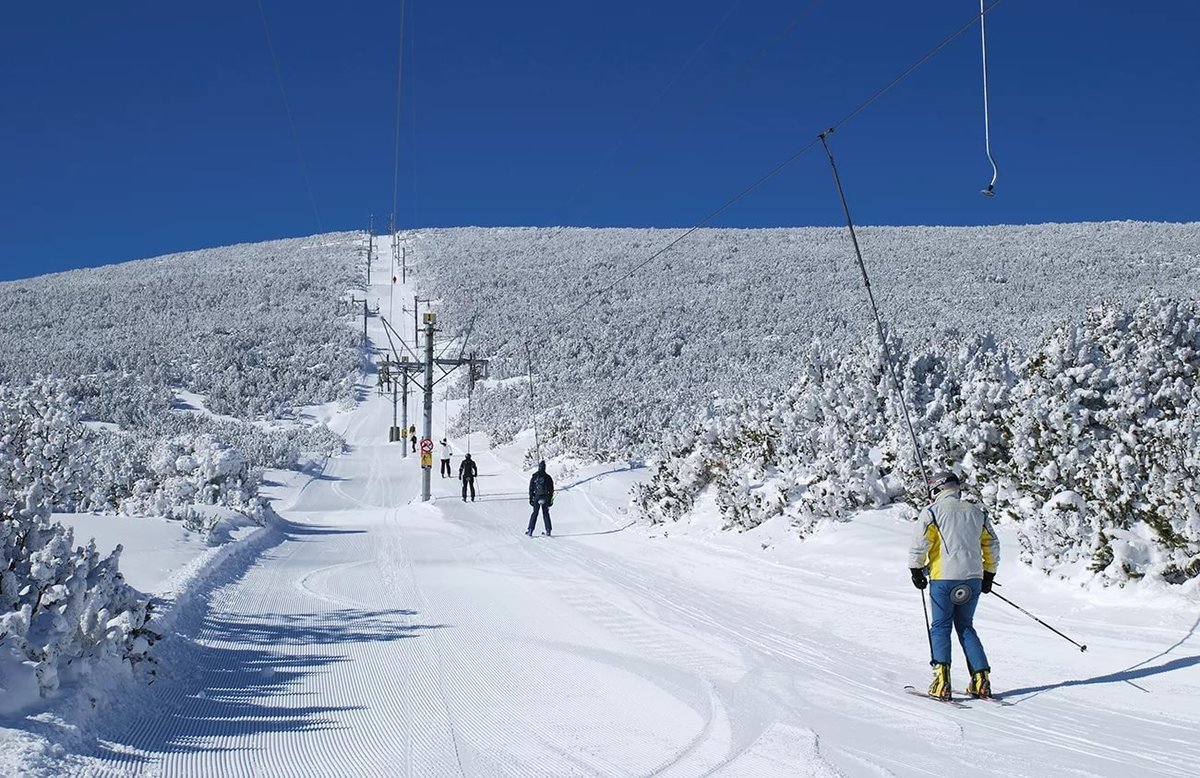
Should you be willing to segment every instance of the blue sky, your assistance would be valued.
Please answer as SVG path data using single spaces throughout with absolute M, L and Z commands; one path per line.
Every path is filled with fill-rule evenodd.
M 398 209 L 399 226 L 496 225 L 691 226 L 813 138 L 978 12 L 971 0 L 876 1 L 532 0 L 516 3 L 409 1 Z M 169 3 L 130 0 L 120 3 L 8 3 L 0 23 L 0 278 L 10 279 L 203 247 L 365 227 L 369 213 L 385 228 L 393 198 L 399 2 L 263 0 L 316 206 L 314 213 L 276 80 L 256 0 Z M 993 151 L 1001 171 L 994 200 L 977 194 L 992 175 L 984 153 L 978 29 L 969 31 L 839 131 L 832 140 L 855 219 L 862 224 L 991 224 L 1123 219 L 1186 221 L 1199 219 L 1200 133 L 1200 7 L 1190 2 L 1003 0 L 988 20 Z M 712 222 L 716 226 L 838 225 L 842 220 L 827 162 L 818 147 Z

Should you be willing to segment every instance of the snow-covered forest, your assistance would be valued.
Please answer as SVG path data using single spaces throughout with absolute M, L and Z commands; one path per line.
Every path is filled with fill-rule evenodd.
M 750 528 L 773 516 L 787 515 L 799 532 L 899 499 L 921 500 L 919 470 L 886 378 L 846 232 L 832 229 L 704 231 L 615 284 L 675 234 L 651 230 L 459 230 L 422 231 L 414 237 L 420 251 L 450 264 L 428 280 L 449 313 L 474 318 L 472 346 L 493 356 L 493 377 L 519 377 L 527 370 L 526 341 L 532 353 L 538 420 L 546 449 L 604 460 L 650 456 L 656 474 L 636 491 L 635 504 L 650 521 L 680 520 L 708 489 L 730 528 Z M 1200 224 L 1103 223 L 993 228 L 878 228 L 862 230 L 863 248 L 890 332 L 928 467 L 960 466 L 986 505 L 1019 528 L 1026 563 L 1058 574 L 1120 582 L 1146 577 L 1178 584 L 1200 575 L 1200 513 L 1197 509 L 1197 415 L 1200 411 L 1200 333 L 1193 301 L 1200 292 Z M 512 380 L 475 393 L 473 421 L 502 440 L 533 423 L 527 383 Z M 584 311 L 574 310 L 587 293 L 596 295 Z
M 114 513 L 174 518 L 203 535 L 216 531 L 221 514 L 205 508 L 219 505 L 260 521 L 266 504 L 258 494 L 263 468 L 294 468 L 304 454 L 327 455 L 341 450 L 341 440 L 322 424 L 298 418 L 298 409 L 327 402 L 351 402 L 361 353 L 348 310 L 337 301 L 357 279 L 359 234 L 337 234 L 199 251 L 0 284 L 0 514 L 3 518 L 0 563 L 0 627 L 5 653 L 34 664 L 40 692 L 52 692 L 62 671 L 85 672 L 89 662 L 110 654 L 136 664 L 149 646 L 142 629 L 147 604 L 120 579 L 117 553 L 101 559 L 92 545 L 75 546 L 71 530 L 51 521 L 51 511 Z M 25 696 L 10 690 L 13 703 Z M 187 402 L 202 397 L 202 408 Z
M 4 507 L 19 509 L 35 479 L 44 497 L 54 509 L 167 513 L 197 502 L 257 511 L 255 469 L 295 466 L 302 451 L 331 452 L 341 447 L 335 436 L 318 425 L 292 423 L 301 407 L 353 399 L 353 384 L 360 357 L 349 311 L 337 308 L 340 295 L 358 281 L 358 234 L 331 235 L 205 250 L 0 284 L 0 382 L 12 388 L 0 396 L 5 452 L 26 465 L 12 472 Z M 61 456 L 40 455 L 48 435 L 60 437 Z M 191 407 L 186 397 L 203 397 L 203 407 Z
M 616 460 L 653 450 L 665 429 L 686 427 L 714 396 L 752 398 L 787 387 L 803 373 L 810 342 L 816 336 L 829 345 L 855 344 L 875 334 L 845 229 L 702 229 L 652 261 L 645 261 L 679 235 L 679 231 L 642 229 L 463 229 L 423 230 L 411 235 L 417 254 L 433 264 L 419 282 L 437 300 L 452 332 L 465 330 L 473 319 L 469 348 L 490 357 L 493 379 L 526 375 L 526 339 L 530 342 L 542 425 L 576 451 Z M 1200 290 L 1200 224 L 1119 222 L 1030 226 L 863 228 L 859 235 L 877 301 L 894 334 L 913 346 L 990 333 L 1008 345 L 1028 350 L 1058 325 L 1080 321 L 1087 310 L 1104 300 L 1126 307 L 1152 295 L 1194 298 Z M 475 398 L 477 421 L 504 439 L 532 422 L 526 386 L 516 383 L 480 392 Z

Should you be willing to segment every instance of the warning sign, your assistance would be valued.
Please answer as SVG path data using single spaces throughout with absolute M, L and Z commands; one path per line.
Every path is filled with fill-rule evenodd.
M 429 452 L 424 452 L 424 450 L 421 454 L 421 467 L 432 467 L 432 454 Z
M 423 453 L 427 453 L 431 454 L 433 450 L 433 441 L 428 438 L 423 438 L 420 442 L 420 448 Z

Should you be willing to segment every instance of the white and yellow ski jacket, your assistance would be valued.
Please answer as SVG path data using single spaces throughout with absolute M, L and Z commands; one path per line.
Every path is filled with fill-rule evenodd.
M 909 554 L 909 569 L 928 567 L 928 575 L 931 580 L 954 580 L 981 579 L 985 571 L 995 573 L 999 559 L 999 542 L 991 523 L 981 508 L 973 503 L 962 500 L 958 492 L 952 490 L 943 494 L 919 513 Z

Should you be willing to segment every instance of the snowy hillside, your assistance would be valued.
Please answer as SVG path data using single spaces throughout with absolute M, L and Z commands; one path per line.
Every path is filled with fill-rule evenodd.
M 350 402 L 360 355 L 348 312 L 337 308 L 338 298 L 357 280 L 359 234 L 340 234 L 214 249 L 0 284 L 0 384 L 13 387 L 0 394 L 4 451 L 23 460 L 46 445 L 42 440 L 59 434 L 70 441 L 61 456 L 37 458 L 7 491 L 17 494 L 38 480 L 50 505 L 59 510 L 122 510 L 142 515 L 169 512 L 196 502 L 255 509 L 255 468 L 294 466 L 302 451 L 334 451 L 341 445 L 329 431 L 309 423 L 293 424 L 298 408 L 335 401 Z M 37 429 L 21 423 L 32 408 L 47 408 Z
M 453 437 L 453 473 L 468 449 L 478 463 L 477 499 L 467 500 L 456 478 L 432 478 L 433 501 L 419 503 L 420 460 L 386 438 L 394 409 L 370 367 L 354 376 L 353 404 L 295 409 L 293 420 L 214 415 L 204 395 L 173 386 L 166 418 L 207 419 L 203 434 L 174 434 L 153 444 L 139 479 L 138 501 L 150 511 L 173 500 L 271 500 L 254 522 L 227 528 L 220 547 L 182 540 L 178 521 L 58 514 L 77 529 L 110 519 L 97 546 L 70 553 L 72 537 L 45 524 L 44 489 L 70 495 L 102 461 L 95 441 L 149 440 L 156 431 L 81 416 L 79 396 L 57 378 L 4 389 L 4 456 L 17 480 L 0 486 L 16 519 L 0 523 L 2 617 L 0 773 L 27 776 L 235 775 L 694 776 L 1188 776 L 1200 758 L 1200 723 L 1193 702 L 1200 689 L 1194 599 L 1165 582 L 1163 557 L 1153 587 L 1080 589 L 1018 562 L 1029 536 L 1011 523 L 1000 526 L 1002 593 L 1089 647 L 1086 653 L 993 596 L 983 599 L 975 621 L 988 650 L 999 702 L 965 699 L 966 668 L 955 650 L 953 705 L 913 697 L 902 686 L 927 682 L 929 655 L 921 606 L 904 565 L 912 511 L 905 505 L 862 511 L 800 539 L 790 514 L 764 514 L 761 495 L 812 462 L 847 460 L 830 478 L 848 489 L 816 504 L 836 510 L 848 496 L 899 494 L 897 479 L 867 479 L 862 447 L 899 451 L 870 347 L 807 344 L 791 379 L 752 397 L 704 398 L 702 423 L 654 430 L 660 441 L 673 446 L 695 436 L 696 463 L 717 458 L 763 489 L 681 491 L 689 522 L 639 522 L 629 513 L 629 490 L 688 474 L 663 458 L 666 470 L 549 456 L 557 487 L 552 534 L 527 537 L 530 431 L 518 405 L 507 409 L 514 440 L 495 444 L 481 431 Z M 1193 310 L 1152 304 L 1129 313 L 1097 314 L 1052 339 L 1073 347 L 1041 350 L 1042 378 L 1064 390 L 1032 392 L 1021 434 L 1043 458 L 1038 468 L 1118 455 L 1118 445 L 1165 444 L 1184 431 L 1192 357 L 1171 359 L 1197 332 Z M 984 473 L 988 432 L 1022 389 L 1014 373 L 1028 363 L 984 339 L 962 352 L 911 352 L 912 399 L 921 399 L 932 452 L 969 451 Z M 319 413 L 340 442 L 319 467 L 251 473 L 240 447 L 267 459 L 269 437 L 219 443 L 221 430 L 261 430 L 272 436 Z M 593 404 L 582 391 L 578 408 L 550 395 L 542 429 L 619 411 L 614 423 L 648 430 L 639 405 Z M 1123 494 L 1140 484 L 1165 512 L 1191 487 L 1139 469 L 1146 458 L 1134 451 L 1118 482 Z M 419 255 L 418 284 L 366 288 L 369 307 L 426 292 L 426 280 L 446 272 L 438 255 Z M 439 385 L 433 406 L 435 436 L 465 409 Z M 689 376 L 671 372 L 656 388 L 682 409 Z M 1149 398 L 1137 386 L 1172 370 L 1184 382 Z M 730 322 L 714 318 L 693 330 L 700 343 L 726 338 Z M 538 375 L 568 370 L 548 335 Z M 468 328 L 469 317 L 449 313 L 435 302 L 448 336 Z M 529 300 L 499 303 L 519 334 Z M 1138 396 L 1168 423 L 1139 427 Z M 738 431 L 740 445 L 722 451 L 709 429 Z M 366 320 L 372 348 L 387 342 L 378 315 Z M 745 518 L 743 533 L 722 532 L 732 506 Z M 1107 425 L 1131 425 L 1129 441 L 1102 434 Z M 1082 506 L 1091 510 L 1089 484 L 1076 478 Z M 486 382 L 496 397 L 517 380 Z M 851 424 L 861 437 L 823 434 Z M 948 391 L 972 402 L 947 408 Z M 1084 442 L 1072 460 L 1071 435 Z
M 210 249 L 0 284 L 0 383 L 22 383 L 34 376 L 72 377 L 84 395 L 91 391 L 84 413 L 98 420 L 142 424 L 175 399 L 166 389 L 177 386 L 204 396 L 211 411 L 245 418 L 281 416 L 300 406 L 347 398 L 349 374 L 358 366 L 353 335 L 335 315 L 335 302 L 345 290 L 362 282 L 357 267 L 360 234 L 346 233 Z
M 803 371 L 809 342 L 816 335 L 829 344 L 855 343 L 874 334 L 845 229 L 700 230 L 623 281 L 617 281 L 679 235 L 679 230 L 619 229 L 466 229 L 422 230 L 411 234 L 419 255 L 431 261 L 419 279 L 422 289 L 442 301 L 447 321 L 474 321 L 471 347 L 491 357 L 494 378 L 526 373 L 525 340 L 531 341 L 544 425 L 576 450 L 616 459 L 654 447 L 664 428 L 686 427 L 713 396 L 753 397 L 789 386 Z M 970 228 L 865 228 L 859 233 L 877 299 L 894 332 L 910 345 L 994 332 L 1006 343 L 1027 350 L 1059 324 L 1077 322 L 1090 307 L 1105 300 L 1125 306 L 1154 295 L 1200 296 L 1200 224 L 1110 223 Z M 503 438 L 529 425 L 528 400 L 515 385 L 477 396 L 478 420 Z M 573 311 L 592 292 L 583 310 Z

